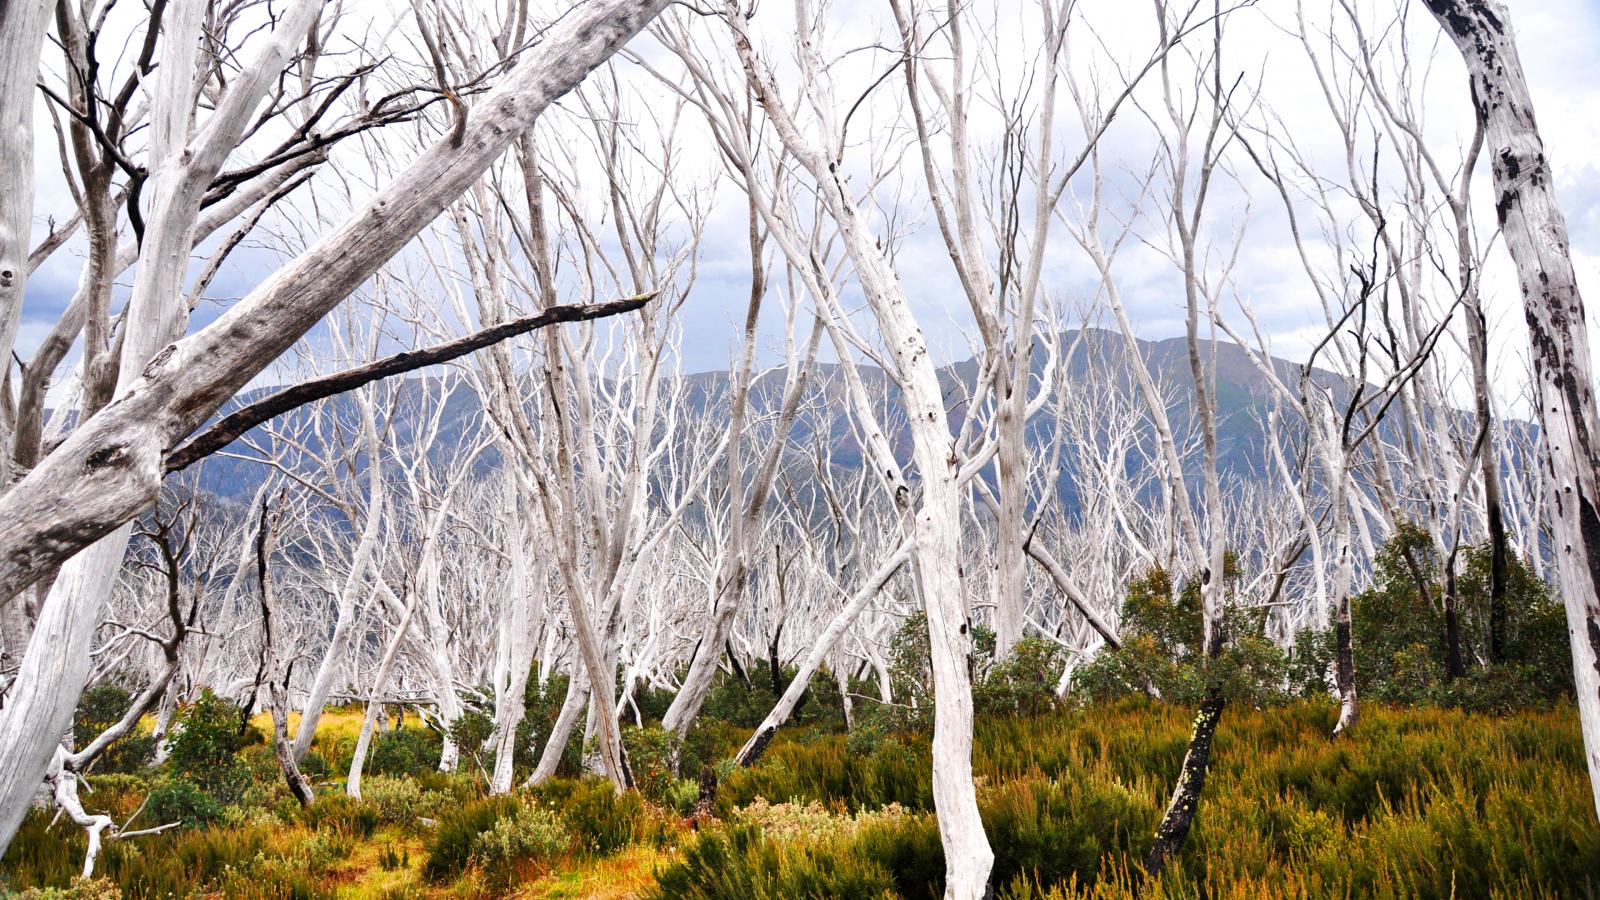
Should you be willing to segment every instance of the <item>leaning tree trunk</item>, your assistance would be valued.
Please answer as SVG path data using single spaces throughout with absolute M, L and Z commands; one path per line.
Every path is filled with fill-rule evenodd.
M 1596 414 L 1585 314 L 1568 248 L 1567 226 L 1556 202 L 1552 179 L 1505 6 L 1495 0 L 1424 0 L 1463 55 L 1468 71 L 1474 108 L 1484 122 L 1492 156 L 1497 216 L 1521 285 L 1538 397 L 1538 419 L 1547 454 L 1559 585 L 1567 613 L 1580 718 L 1594 802 L 1600 816 L 1600 593 L 1600 445 L 1600 420 Z
M 8 702 L 0 716 L 0 848 L 7 847 L 46 771 L 90 674 L 92 640 L 133 532 L 125 523 L 66 561 L 48 592 Z M 140 274 L 128 303 L 120 380 L 124 390 L 159 345 L 178 336 L 164 310 L 179 300 L 183 267 L 169 249 L 190 236 L 193 216 L 186 210 L 191 109 L 186 104 L 187 86 L 194 72 L 202 10 L 192 5 L 180 5 L 168 22 L 167 58 L 154 83 L 160 97 L 151 113 L 151 200 Z M 183 263 L 192 244 L 182 243 Z
M 157 496 L 164 451 L 178 443 L 399 251 L 477 179 L 546 107 L 576 86 L 667 6 L 670 0 L 593 0 L 576 6 L 519 58 L 515 67 L 475 105 L 463 129 L 443 137 L 333 231 L 247 295 L 217 321 L 159 353 L 131 390 L 86 422 L 0 499 L 0 597 L 16 594 L 79 551 L 123 525 Z
M 1206 779 L 1215 731 L 1226 700 L 1220 685 L 1212 684 L 1202 702 L 1193 725 L 1190 744 L 1184 758 L 1179 777 L 1165 814 L 1157 829 L 1154 841 L 1145 861 L 1145 878 L 1158 879 L 1166 862 L 1182 848 L 1190 831 Z
M 256 541 L 257 577 L 261 615 L 262 639 L 261 655 L 262 667 L 267 673 L 269 708 L 273 725 L 273 746 L 286 783 L 292 796 L 306 809 L 312 805 L 314 796 L 309 784 L 301 772 L 288 731 L 288 684 L 292 671 L 292 662 L 286 666 L 277 650 L 278 638 L 276 622 L 274 618 L 269 563 L 274 547 L 276 517 L 269 512 L 268 500 L 263 498 Z
M 856 203 L 843 171 L 804 138 L 783 102 L 773 75 L 749 43 L 748 16 L 732 0 L 724 7 L 749 84 L 786 148 L 810 173 L 832 215 L 900 376 L 914 459 L 923 490 L 914 510 L 909 497 L 901 499 L 902 509 L 913 513 L 914 567 L 927 621 L 935 704 L 932 743 L 932 788 L 945 856 L 946 900 L 972 900 L 987 895 L 994 856 L 981 822 L 972 770 L 973 700 L 971 679 L 972 623 L 962 588 L 961 552 L 962 498 L 959 455 L 955 450 L 942 388 L 925 339 L 898 277 Z M 803 38 L 799 44 L 807 82 L 816 82 L 822 67 L 811 44 Z
M 190 95 L 204 23 L 201 8 L 181 3 L 163 24 L 167 31 L 161 67 L 156 74 L 150 128 L 152 170 L 138 275 L 123 318 L 124 339 L 116 386 L 119 400 L 140 393 L 147 362 L 184 331 L 188 312 L 182 289 L 203 194 L 239 141 L 259 100 L 314 22 L 322 4 L 300 0 L 285 12 L 271 38 L 245 63 L 203 128 L 196 132 Z M 48 522 L 75 514 L 57 502 L 20 515 L 21 522 L 7 521 L 6 530 L 42 528 L 64 557 L 73 549 L 85 548 L 67 560 L 48 595 L 28 653 L 18 679 L 16 690 L 31 702 L 9 704 L 0 715 L 0 849 L 8 846 L 53 753 L 53 746 L 70 722 L 87 677 L 89 647 L 132 533 L 126 521 L 159 492 L 159 475 L 137 490 L 91 489 L 96 502 L 126 502 L 121 525 L 107 520 L 94 531 L 53 530 Z M 47 492 L 82 490 L 92 468 L 141 483 L 155 473 L 152 468 L 133 464 L 131 443 L 116 443 L 81 461 L 79 466 L 49 476 L 54 453 L 5 496 L 7 503 L 25 495 L 43 472 Z M 0 537 L 6 554 L 27 553 L 27 541 L 14 542 Z M 93 431 L 96 414 L 73 435 Z M 0 586 L 0 598 L 24 585 Z
M 574 660 L 564 701 L 553 724 L 538 762 L 524 785 L 532 787 L 539 784 L 556 774 L 573 730 L 588 701 L 588 679 L 581 660 Z
M 748 502 L 745 470 L 745 425 L 756 352 L 759 319 L 766 288 L 766 271 L 762 256 L 763 237 L 760 231 L 758 211 L 753 199 L 749 206 L 748 231 L 752 273 L 740 355 L 731 387 L 728 406 L 729 426 L 726 457 L 729 522 L 728 554 L 717 574 L 712 610 L 683 683 L 664 715 L 661 727 L 685 736 L 711 691 L 723 647 L 743 600 L 748 577 L 751 535 L 756 529 L 761 499 Z M 751 493 L 764 499 L 765 488 L 757 486 Z
M 354 635 L 357 592 L 368 588 L 367 571 L 377 545 L 384 514 L 385 496 L 383 490 L 381 457 L 371 403 L 362 403 L 362 427 L 368 450 L 367 472 L 369 485 L 366 522 L 352 556 L 351 566 L 340 592 L 334 629 L 307 696 L 294 743 L 294 756 L 297 762 L 304 760 L 314 741 L 317 727 L 337 673 L 344 667 L 346 654 Z
M 868 576 L 856 593 L 816 639 L 777 703 L 736 756 L 736 765 L 749 767 L 755 765 L 781 725 L 793 714 L 815 673 L 840 639 L 894 574 L 910 556 L 911 542 L 906 540 Z M 841 695 L 848 705 L 848 691 L 842 690 Z

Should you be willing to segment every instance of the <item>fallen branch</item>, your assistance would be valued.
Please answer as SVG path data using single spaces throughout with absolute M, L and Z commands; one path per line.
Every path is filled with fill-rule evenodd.
M 79 776 L 64 765 L 68 757 L 64 747 L 58 747 L 46 780 L 52 785 L 52 797 L 60 811 L 65 813 L 73 822 L 85 829 L 87 838 L 84 862 L 81 874 L 84 878 L 92 877 L 97 859 L 102 847 L 102 837 L 109 831 L 109 839 L 123 839 L 158 833 L 177 827 L 181 823 L 175 822 L 152 828 L 133 831 L 122 831 L 110 816 L 103 814 L 90 814 L 83 807 L 78 795 Z M 140 809 L 123 827 L 130 823 L 145 808 L 142 803 Z

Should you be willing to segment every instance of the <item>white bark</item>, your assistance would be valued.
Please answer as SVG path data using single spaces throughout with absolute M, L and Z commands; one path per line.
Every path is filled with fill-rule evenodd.
M 372 690 L 365 708 L 362 724 L 347 776 L 346 794 L 355 799 L 361 799 L 361 778 L 376 724 L 383 707 L 383 695 L 400 649 L 405 642 L 410 624 L 417 606 L 417 591 L 408 591 L 400 618 L 375 675 Z
M 785 146 L 809 172 L 839 229 L 863 290 L 898 369 L 922 491 L 920 507 L 914 511 L 915 568 L 927 618 L 936 702 L 933 741 L 933 790 L 946 862 L 946 897 L 950 900 L 975 900 L 986 893 L 993 857 L 979 814 L 971 766 L 973 709 L 969 669 L 971 662 L 971 623 L 962 589 L 960 460 L 950 431 L 938 374 L 902 287 L 852 198 L 852 190 L 837 166 L 838 148 L 819 149 L 804 138 L 787 112 L 773 76 L 751 47 L 746 15 L 736 2 L 724 7 L 751 88 L 767 112 Z M 831 105 L 811 36 L 803 31 L 798 36 L 805 82 L 823 119 L 828 141 L 838 140 L 831 121 Z M 798 1 L 795 12 L 803 30 L 810 21 L 807 4 Z
M 168 48 L 157 78 L 158 96 L 152 122 L 152 201 L 140 257 L 141 266 L 125 318 L 118 395 L 137 394 L 136 379 L 157 348 L 181 335 L 188 314 L 181 290 L 201 196 L 239 139 L 264 91 L 310 26 L 321 6 L 316 0 L 301 0 L 285 15 L 273 37 L 247 65 L 225 95 L 203 131 L 190 140 L 193 111 L 190 100 L 204 10 L 200 2 L 176 2 L 168 16 Z M 26 809 L 27 797 L 44 773 L 52 742 L 69 721 L 88 674 L 88 650 L 107 594 L 126 553 L 131 526 L 124 524 L 66 563 L 46 599 L 39 624 L 50 623 L 52 642 L 40 644 L 40 629 L 36 629 L 13 692 L 25 703 L 9 703 L 0 714 L 0 843 L 7 846 Z M 6 500 L 25 490 L 21 483 Z
M 210 326 L 162 351 L 125 395 L 83 425 L 0 501 L 0 593 L 11 596 L 72 554 L 117 527 L 153 499 L 159 481 L 162 451 L 178 442 L 372 274 L 459 196 L 552 101 L 569 91 L 668 4 L 666 0 L 605 0 L 581 5 L 562 18 L 495 88 L 484 94 L 456 140 L 444 136 L 338 228 L 258 287 Z
M 1474 108 L 1485 120 L 1496 194 L 1496 210 L 1522 290 L 1537 392 L 1537 415 L 1550 469 L 1550 515 L 1555 534 L 1558 583 L 1566 609 L 1581 725 L 1596 814 L 1600 817 L 1600 511 L 1600 419 L 1595 409 L 1594 378 L 1585 314 L 1570 255 L 1565 220 L 1556 202 L 1552 173 L 1535 120 L 1532 103 L 1505 5 L 1495 0 L 1425 0 L 1426 4 L 1462 52 L 1469 75 Z
M 329 644 L 321 660 L 304 704 L 294 743 L 295 761 L 303 761 L 314 741 L 317 727 L 335 678 L 345 664 L 345 657 L 354 634 L 357 597 L 370 590 L 368 573 L 382 527 L 386 496 L 383 488 L 381 456 L 370 398 L 364 396 L 359 400 L 362 410 L 362 429 L 367 448 L 368 497 L 365 509 L 366 521 L 356 547 L 352 553 L 349 571 L 338 596 L 335 625 Z
M 9 0 L 0 7 L 0 45 L 6 49 L 0 56 L 0 358 L 9 369 L 21 311 L 29 264 L 34 196 L 33 129 L 34 107 L 42 44 L 55 4 L 46 0 Z M 9 483 L 8 454 L 0 452 L 0 486 Z M 0 603 L 4 603 L 16 591 L 0 591 Z M 0 433 L 0 440 L 8 440 L 10 436 Z

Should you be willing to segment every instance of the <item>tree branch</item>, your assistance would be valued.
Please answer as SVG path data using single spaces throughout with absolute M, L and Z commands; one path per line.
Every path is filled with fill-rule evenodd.
M 283 389 L 259 401 L 245 406 L 222 418 L 188 442 L 166 453 L 164 463 L 166 473 L 180 471 L 230 444 L 258 425 L 301 406 L 350 390 L 380 379 L 452 360 L 511 338 L 554 324 L 602 318 L 639 310 L 659 293 L 651 292 L 623 299 L 595 304 L 554 305 L 540 313 L 500 323 L 463 337 L 422 349 L 412 350 Z

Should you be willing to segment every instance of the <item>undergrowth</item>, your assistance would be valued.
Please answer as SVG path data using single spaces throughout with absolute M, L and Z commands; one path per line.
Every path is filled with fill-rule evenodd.
M 1528 712 L 1501 718 L 1441 709 L 1369 709 L 1353 734 L 1337 740 L 1327 737 L 1336 711 L 1324 704 L 1305 703 L 1262 710 L 1229 708 L 1217 735 L 1210 778 L 1186 850 L 1145 897 L 1447 897 L 1600 896 L 1600 831 L 1594 823 L 1576 723 L 1569 712 Z M 902 897 L 937 897 L 942 893 L 943 854 L 933 813 L 926 743 L 886 739 L 867 755 L 853 755 L 842 737 L 775 743 L 763 765 L 731 774 L 718 797 L 722 812 L 738 825 L 702 836 L 660 878 L 659 898 L 731 898 L 741 896 L 881 897 L 886 885 Z M 1129 897 L 1137 891 L 1142 861 L 1185 748 L 1189 723 L 1186 710 L 1140 700 L 1086 710 L 1065 710 L 1037 718 L 982 719 L 977 727 L 974 764 L 984 825 L 995 853 L 994 884 L 1008 897 Z M 796 832 L 740 819 L 739 810 L 769 803 L 815 804 L 860 824 Z M 892 802 L 907 812 L 880 821 L 859 815 Z

